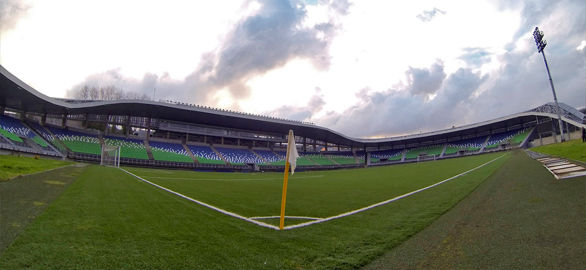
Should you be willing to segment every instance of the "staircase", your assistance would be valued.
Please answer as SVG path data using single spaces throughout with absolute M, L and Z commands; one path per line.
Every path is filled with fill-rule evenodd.
M 183 147 L 190 157 L 191 157 L 195 164 L 199 164 L 199 162 L 195 156 L 186 144 L 182 144 Z
M 265 163 L 268 163 L 267 160 L 266 160 L 252 149 L 249 150 L 254 154 L 261 160 Z
M 143 143 L 145 147 L 147 154 L 148 157 L 150 161 L 154 160 L 154 158 L 152 154 L 152 151 L 150 145 L 147 140 L 143 140 Z
M 220 157 L 222 161 L 223 161 L 227 164 L 230 164 L 223 156 L 220 152 L 217 151 L 214 146 L 210 144 L 210 148 L 216 153 L 216 156 L 217 154 L 219 158 Z
M 447 147 L 447 144 L 445 144 L 443 148 L 441 154 L 440 152 L 439 158 L 443 158 Z
M 478 153 L 482 153 L 487 145 L 488 142 L 490 138 L 490 135 L 489 135 L 478 152 Z

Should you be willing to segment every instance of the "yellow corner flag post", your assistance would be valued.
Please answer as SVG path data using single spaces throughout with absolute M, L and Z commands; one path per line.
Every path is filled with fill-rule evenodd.
M 285 212 L 286 198 L 288 179 L 288 175 L 289 169 L 291 166 L 291 171 L 293 175 L 296 165 L 296 161 L 299 156 L 297 150 L 295 142 L 294 135 L 292 130 L 289 130 L 288 141 L 286 157 L 285 162 L 286 160 L 284 175 L 284 179 L 283 186 L 281 207 L 280 218 L 280 222 L 279 226 L 280 230 L 284 230 L 284 222 Z

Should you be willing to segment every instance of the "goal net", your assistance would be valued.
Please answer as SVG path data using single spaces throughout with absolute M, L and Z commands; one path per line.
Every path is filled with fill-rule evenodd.
M 101 155 L 101 161 L 100 165 L 107 166 L 119 167 L 120 163 L 120 146 L 116 146 L 104 145 L 102 146 Z

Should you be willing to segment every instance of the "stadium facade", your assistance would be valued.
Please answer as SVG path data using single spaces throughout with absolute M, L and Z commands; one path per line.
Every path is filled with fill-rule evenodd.
M 333 168 L 408 162 L 430 159 L 445 158 L 502 150 L 514 147 L 525 147 L 531 143 L 543 144 L 545 140 L 560 141 L 556 107 L 549 103 L 530 110 L 478 123 L 425 133 L 375 139 L 353 138 L 327 128 L 310 123 L 217 109 L 179 102 L 138 100 L 74 100 L 51 98 L 40 93 L 0 66 L 0 148 L 9 151 L 66 157 L 82 160 L 99 161 L 99 148 L 107 143 L 123 147 L 122 163 L 149 166 L 248 170 L 257 169 L 277 169 L 283 166 L 283 152 L 286 146 L 286 135 L 291 128 L 295 133 L 297 146 L 304 159 L 300 164 L 305 168 Z M 561 103 L 562 125 L 566 134 L 576 136 L 576 131 L 586 127 L 586 119 L 584 114 L 572 107 Z

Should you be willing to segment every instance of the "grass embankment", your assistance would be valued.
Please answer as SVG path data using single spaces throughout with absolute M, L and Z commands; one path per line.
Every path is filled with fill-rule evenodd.
M 401 245 L 375 261 L 364 269 L 555 269 L 586 269 L 586 229 L 584 221 L 586 210 L 586 199 L 584 195 L 586 188 L 586 176 L 562 181 L 557 180 L 539 163 L 520 151 L 516 151 L 512 158 L 460 203 L 430 226 Z
M 20 177 L 5 181 L 0 183 L 0 256 L 3 251 L 32 220 L 46 209 L 50 203 L 62 193 L 66 188 L 81 172 L 84 168 L 70 167 L 66 167 L 58 169 L 40 173 Z M 30 159 L 26 159 L 20 163 L 37 162 L 37 160 Z M 15 268 L 8 268 L 0 267 L 0 269 L 17 269 Z
M 576 160 L 586 162 L 586 143 L 583 143 L 581 139 L 579 140 L 573 140 L 561 143 L 547 145 L 531 148 L 530 150 L 541 153 L 554 156 Z
M 49 159 L 44 159 L 40 158 L 38 159 L 26 157 L 22 157 L 6 155 L 0 155 L 0 182 L 16 177 L 16 176 L 29 174 L 47 170 L 71 164 L 72 162 Z
M 465 176 L 385 206 L 347 217 L 290 231 L 275 231 L 230 217 L 198 205 L 142 182 L 116 169 L 91 166 L 41 215 L 18 238 L 0 257 L 0 269 L 16 269 L 26 267 L 36 269 L 263 269 L 352 269 L 363 265 L 399 244 L 425 227 L 472 191 L 508 159 L 505 157 Z M 421 169 L 426 167 L 437 170 L 431 163 L 442 164 L 448 160 L 410 165 Z M 245 202 L 256 206 L 267 192 L 256 192 L 255 200 Z M 361 190 L 344 194 L 349 201 Z M 223 192 L 231 192 L 227 188 L 218 190 L 215 194 L 222 197 Z M 237 206 L 229 203 L 231 198 L 225 198 L 222 205 Z M 497 155 L 483 155 L 489 161 Z M 476 157 L 476 164 L 485 162 Z M 296 180 L 291 182 L 294 191 Z M 346 184 L 350 179 L 339 181 Z M 317 176 L 325 172 L 314 172 Z M 317 189 L 321 183 L 315 181 Z M 217 174 L 209 173 L 210 178 Z M 243 210 L 252 213 L 256 210 Z M 262 183 L 271 181 L 256 181 Z

